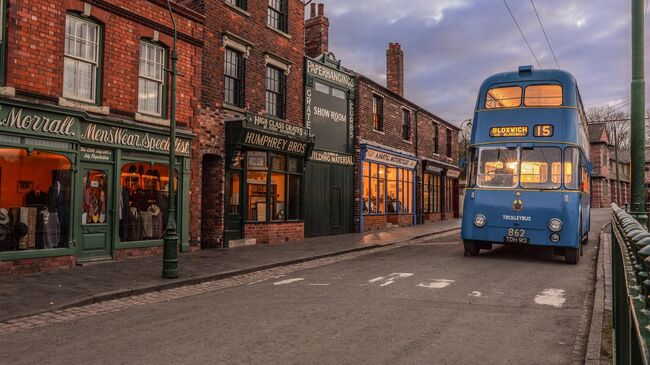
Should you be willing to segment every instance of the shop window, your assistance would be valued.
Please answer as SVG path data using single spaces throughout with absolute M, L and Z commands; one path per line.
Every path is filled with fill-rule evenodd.
M 364 214 L 405 214 L 412 213 L 412 204 L 413 172 L 410 170 L 401 169 L 373 163 L 364 162 L 362 182 L 363 186 L 363 210 Z
M 287 0 L 268 0 L 267 24 L 271 27 L 284 32 L 288 32 L 287 25 Z
M 244 107 L 244 60 L 243 53 L 227 48 L 226 48 L 225 52 L 224 73 L 225 81 L 224 85 L 225 89 L 225 102 L 238 107 Z
M 97 88 L 99 69 L 99 52 L 100 28 L 98 24 L 92 22 L 74 15 L 68 14 L 66 18 L 64 73 L 64 81 L 63 96 L 70 98 L 92 103 L 97 102 Z
M 42 151 L 28 151 L 24 149 L 8 148 L 0 148 L 0 251 L 17 251 L 60 248 L 68 247 L 70 227 L 71 163 L 69 159 L 63 155 Z
M 446 178 L 445 181 L 445 212 L 453 212 L 453 180 L 450 178 Z
M 440 186 L 441 176 L 433 174 L 424 174 L 424 213 L 440 213 L 440 207 L 441 191 Z
M 168 165 L 137 162 L 123 164 L 121 171 L 120 180 L 121 188 L 119 200 L 120 238 L 122 242 L 128 242 L 163 239 L 167 220 L 169 189 L 169 169 Z M 178 170 L 175 174 L 174 192 L 178 190 Z
M 257 151 L 247 151 L 247 207 L 246 220 L 256 222 L 296 220 L 301 218 L 301 202 L 302 160 L 298 158 L 290 157 L 280 154 Z
M 81 221 L 83 226 L 84 225 L 102 224 L 106 222 L 106 203 L 108 198 L 108 179 L 105 171 L 99 170 L 88 170 L 85 176 L 82 177 L 82 185 L 84 189 L 82 207 Z
M 431 201 L 430 203 L 431 195 L 431 183 L 432 175 L 430 174 L 424 174 L 423 185 L 423 209 L 425 213 L 429 213 L 431 210 Z
M 397 175 L 397 169 L 392 167 L 387 168 L 387 200 L 388 202 L 387 213 L 392 214 L 396 214 L 400 209 L 398 200 Z
M 286 76 L 285 72 L 275 67 L 266 65 L 266 99 L 265 103 L 266 107 L 266 114 L 283 119 L 285 116 L 285 109 L 284 111 L 286 92 Z
M 164 69 L 165 65 L 165 49 L 149 42 L 141 41 L 140 46 L 140 60 L 138 106 L 139 112 L 156 116 L 163 116 L 164 85 L 165 75 Z

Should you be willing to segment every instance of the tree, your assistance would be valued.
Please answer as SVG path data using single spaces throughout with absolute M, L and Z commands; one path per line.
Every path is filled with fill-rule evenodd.
M 459 132 L 459 151 L 461 159 L 462 157 L 468 158 L 468 152 L 470 143 L 471 135 L 472 123 L 472 119 L 468 119 L 463 121 Z
M 630 146 L 630 117 L 629 113 L 621 110 L 621 106 L 611 105 L 605 105 L 605 106 L 590 108 L 587 114 L 588 123 L 592 124 L 599 123 L 605 123 L 609 139 L 611 144 L 616 144 L 618 141 L 618 146 L 619 150 L 629 150 Z M 617 141 L 613 140 L 616 134 Z

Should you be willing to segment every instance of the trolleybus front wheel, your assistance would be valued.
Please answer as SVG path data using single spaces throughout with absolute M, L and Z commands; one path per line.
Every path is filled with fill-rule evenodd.
M 464 248 L 464 252 L 465 256 L 478 256 L 481 248 L 481 242 L 472 240 L 463 240 Z
M 580 254 L 580 248 L 566 248 L 565 251 L 565 259 L 566 263 L 574 265 L 578 263 L 579 262 Z

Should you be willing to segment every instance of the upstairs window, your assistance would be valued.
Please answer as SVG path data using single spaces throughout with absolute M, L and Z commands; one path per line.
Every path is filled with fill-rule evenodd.
M 434 154 L 439 154 L 439 126 L 436 124 L 434 124 L 433 127 L 433 149 Z
M 402 110 L 403 118 L 403 129 L 402 134 L 403 140 L 408 141 L 410 140 L 410 123 L 411 125 L 410 116 L 410 111 L 405 109 Z
M 447 137 L 446 153 L 447 157 L 451 157 L 452 153 L 452 131 L 449 129 L 446 130 Z
M 267 66 L 266 89 L 266 113 L 272 116 L 284 119 L 285 117 L 285 102 L 286 90 L 285 73 L 279 69 L 271 66 Z
M 64 81 L 63 96 L 69 98 L 92 103 L 97 102 L 97 84 L 99 65 L 99 45 L 100 29 L 99 25 L 90 21 L 68 14 L 66 17 L 66 26 L 64 54 Z
M 525 95 L 524 104 L 529 107 L 552 106 L 561 106 L 563 102 L 562 93 L 562 87 L 559 85 L 531 85 L 525 88 Z
M 508 87 L 498 87 L 489 89 L 487 93 L 485 105 L 485 109 L 509 108 L 514 107 L 519 107 L 521 104 L 522 89 L 518 86 L 512 86 Z
M 247 10 L 247 0 L 226 0 L 226 3 L 239 8 L 243 10 Z
M 378 131 L 383 131 L 383 98 L 377 95 L 373 95 L 373 128 Z
M 225 54 L 224 72 L 225 78 L 225 102 L 238 107 L 244 107 L 244 61 L 243 54 L 226 47 Z
M 268 9 L 267 24 L 271 27 L 275 29 L 279 30 L 283 32 L 287 32 L 287 0 L 268 0 Z
M 141 41 L 140 48 L 140 62 L 139 81 L 138 104 L 138 112 L 158 116 L 162 116 L 163 112 L 163 108 L 165 76 L 164 67 L 165 61 L 165 50 L 161 47 L 145 41 Z

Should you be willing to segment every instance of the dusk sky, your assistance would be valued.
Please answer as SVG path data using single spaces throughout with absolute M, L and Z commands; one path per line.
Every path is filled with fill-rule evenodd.
M 435 114 L 456 124 L 472 116 L 477 91 L 482 81 L 493 73 L 516 70 L 519 65 L 537 64 L 523 40 L 502 0 L 316 0 L 325 4 L 325 13 L 330 21 L 330 49 L 344 65 L 385 85 L 385 51 L 389 42 L 400 42 L 405 55 L 405 96 Z M 631 19 L 630 1 L 612 0 L 536 0 L 535 4 L 560 66 L 574 75 L 578 81 L 586 109 L 608 103 L 615 104 L 628 99 L 631 73 Z M 529 0 L 507 0 L 509 5 L 536 55 L 544 68 L 557 68 Z M 646 56 L 646 72 L 650 64 Z M 629 111 L 629 106 L 620 110 Z M 650 33 L 646 31 L 646 40 Z

